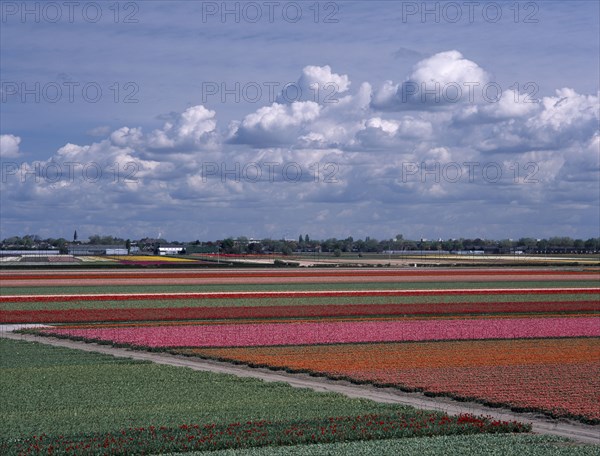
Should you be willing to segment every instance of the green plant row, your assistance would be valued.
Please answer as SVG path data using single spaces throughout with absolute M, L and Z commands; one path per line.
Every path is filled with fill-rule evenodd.
M 415 410 L 409 407 L 350 398 L 334 393 L 320 393 L 307 389 L 299 389 L 280 382 L 267 383 L 260 380 L 169 366 L 36 343 L 4 339 L 0 339 L 0 438 L 19 438 L 41 433 L 52 435 L 72 435 L 78 433 L 100 433 L 133 427 L 145 427 L 151 424 L 174 427 L 184 423 L 225 423 L 263 420 L 280 421 L 292 418 L 299 420 L 328 416 L 347 416 L 396 412 L 411 413 Z
M 535 456 L 597 456 L 600 452 L 600 446 L 579 444 L 560 437 L 525 434 L 480 434 L 478 435 L 448 435 L 423 438 L 393 439 L 304 445 L 222 450 L 208 453 L 212 456 L 368 456 L 438 456 L 442 455 L 463 456 L 505 456 L 512 455 Z M 192 452 L 180 456 L 204 456 L 206 452 Z
M 598 282 L 591 280 L 567 280 L 563 281 L 500 281 L 478 282 L 463 281 L 457 282 L 394 282 L 328 283 L 289 283 L 267 284 L 212 284 L 200 285 L 196 284 L 178 285 L 116 285 L 110 287 L 110 293 L 158 293 L 181 292 L 226 292 L 253 291 L 257 292 L 266 291 L 318 291 L 341 290 L 374 290 L 447 289 L 463 289 L 499 288 L 506 289 L 537 288 L 583 288 L 598 287 Z M 65 285 L 59 286 L 25 287 L 3 287 L 3 295 L 82 294 L 98 294 L 107 293 L 107 286 L 85 286 Z

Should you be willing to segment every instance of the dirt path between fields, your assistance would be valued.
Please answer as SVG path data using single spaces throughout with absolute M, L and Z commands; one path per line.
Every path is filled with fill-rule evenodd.
M 310 389 L 321 392 L 337 392 L 349 397 L 369 399 L 377 402 L 407 405 L 422 409 L 442 411 L 452 415 L 463 413 L 470 413 L 478 415 L 487 415 L 500 420 L 515 420 L 532 424 L 535 433 L 556 435 L 569 438 L 583 443 L 600 444 L 600 427 L 565 421 L 553 420 L 529 413 L 521 414 L 505 409 L 488 407 L 475 403 L 458 402 L 447 398 L 430 398 L 418 393 L 406 393 L 393 388 L 378 388 L 366 385 L 357 385 L 344 381 L 336 381 L 320 377 L 315 377 L 304 374 L 291 374 L 284 371 L 279 371 L 235 365 L 228 363 L 157 353 L 137 351 L 90 343 L 13 333 L 20 325 L 0 325 L 0 337 L 44 343 L 50 345 L 106 354 L 140 360 L 145 360 L 161 364 L 239 376 L 256 378 L 269 382 L 284 382 L 294 387 Z

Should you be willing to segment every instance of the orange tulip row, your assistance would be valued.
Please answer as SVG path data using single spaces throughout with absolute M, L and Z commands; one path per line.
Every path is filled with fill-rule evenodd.
M 439 395 L 474 399 L 480 402 L 509 406 L 518 410 L 536 410 L 554 416 L 579 418 L 589 422 L 600 422 L 600 338 L 569 338 L 565 339 L 495 340 L 402 343 L 346 344 L 319 346 L 303 346 L 207 349 L 187 349 L 188 352 L 210 357 L 235 360 L 251 364 L 259 364 L 292 370 L 317 372 L 333 377 L 342 377 L 371 383 L 392 384 L 403 388 L 420 390 Z

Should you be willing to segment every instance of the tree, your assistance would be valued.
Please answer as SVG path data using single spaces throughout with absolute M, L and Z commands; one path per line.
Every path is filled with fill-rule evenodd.
M 75 229 L 73 237 L 73 242 L 76 242 L 78 239 L 77 231 Z
M 241 236 L 236 239 L 235 246 L 235 253 L 241 253 L 239 254 L 247 253 L 248 246 L 249 242 L 248 238 L 244 236 Z
M 505 239 L 498 242 L 498 246 L 500 249 L 500 253 L 508 253 L 512 250 L 514 246 L 514 242 L 510 239 Z
M 367 237 L 365 241 L 364 246 L 365 251 L 370 252 L 377 252 L 379 247 L 379 245 L 378 241 L 369 237 Z
M 257 242 L 253 242 L 255 243 L 250 243 L 248 246 L 248 253 L 258 254 L 262 253 L 262 244 Z
M 55 241 L 56 242 L 55 246 L 58 247 L 60 255 L 61 254 L 68 254 L 68 250 L 67 243 L 66 239 L 62 238 L 60 238 Z
M 537 241 L 533 238 L 526 237 L 524 238 L 520 238 L 518 241 L 518 245 L 522 247 L 526 247 L 524 248 L 529 251 L 535 249 L 537 245 Z
M 302 235 L 299 235 L 299 244 L 303 244 L 304 241 Z
M 550 246 L 548 240 L 544 239 L 540 239 L 542 240 L 537 241 L 537 248 L 540 252 L 544 252 L 544 254 L 549 247 Z
M 89 244 L 96 245 L 96 244 L 100 244 L 100 236 L 96 234 L 89 236 Z
M 572 247 L 574 242 L 573 238 L 567 237 L 552 237 L 547 241 L 549 241 L 550 247 Z
M 131 243 L 130 239 L 127 239 L 125 244 L 128 254 L 130 254 L 131 250 Z
M 310 241 L 308 234 L 306 234 L 304 239 L 305 243 L 309 243 Z
M 454 241 L 453 246 L 453 250 L 464 250 L 463 240 L 462 238 Z
M 333 253 L 334 253 L 335 258 L 336 257 L 341 257 L 342 253 L 340 249 L 338 248 L 336 248 Z
M 449 239 L 441 242 L 441 249 L 447 251 L 453 250 L 452 249 L 453 245 L 453 241 Z
M 235 243 L 233 239 L 233 238 L 230 237 L 222 241 L 221 245 L 223 250 L 223 253 L 233 253 Z
M 365 250 L 365 242 L 360 239 L 354 243 L 354 246 L 358 252 L 363 252 L 361 251 Z
M 350 236 L 343 241 L 342 250 L 345 252 L 351 252 L 353 249 L 354 245 L 354 241 L 352 237 Z
M 336 247 L 335 245 L 337 241 L 335 238 L 325 239 L 321 244 L 324 252 L 329 252 L 333 251 Z
M 597 251 L 600 246 L 600 238 L 591 238 L 587 240 L 586 240 L 584 244 L 586 249 L 593 251 Z

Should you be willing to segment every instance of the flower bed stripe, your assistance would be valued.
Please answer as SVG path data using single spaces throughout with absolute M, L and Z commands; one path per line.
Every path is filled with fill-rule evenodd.
M 40 333 L 95 340 L 100 340 L 120 344 L 147 347 L 220 347 L 237 346 L 241 347 L 262 346 L 406 341 L 493 339 L 539 338 L 556 337 L 600 337 L 600 317 L 542 318 L 527 318 L 388 321 L 269 323 L 263 323 L 168 326 L 150 326 L 78 329 L 41 329 Z
M 163 321 L 217 319 L 323 317 L 397 315 L 449 315 L 472 314 L 562 312 L 579 312 L 600 311 L 600 301 L 596 300 L 560 302 L 562 301 L 547 302 L 543 301 L 488 303 L 426 303 L 404 304 L 357 304 L 335 305 L 292 305 L 270 306 L 214 307 L 149 308 L 66 309 L 20 310 L 0 311 L 0 323 L 62 323 L 95 322 L 152 321 Z
M 137 300 L 170 299 L 225 299 L 248 298 L 285 298 L 308 297 L 335 297 L 386 296 L 426 296 L 455 295 L 544 294 L 561 294 L 600 293 L 600 287 L 592 287 L 588 288 L 530 288 L 508 289 L 497 288 L 475 289 L 440 289 L 418 290 L 366 290 L 296 291 L 288 292 L 276 291 L 254 292 L 223 292 L 175 293 L 141 293 L 119 294 L 33 295 L 10 295 L 0 296 L 0 302 L 59 302 L 74 301 Z
M 222 272 L 204 271 L 171 271 L 159 272 L 151 271 L 131 272 L 107 271 L 109 272 L 89 271 L 58 273 L 53 272 L 45 273 L 25 273 L 9 271 L 0 275 L 1 279 L 18 280 L 38 280 L 53 279 L 68 280 L 91 279 L 141 279 L 164 278 L 249 278 L 247 279 L 281 277 L 285 278 L 296 277 L 368 277 L 372 276 L 379 277 L 432 277 L 475 276 L 509 276 L 518 275 L 534 277 L 539 276 L 550 276 L 559 278 L 572 275 L 585 275 L 592 279 L 600 280 L 600 275 L 596 272 L 568 271 L 538 270 L 496 270 L 492 269 L 478 270 L 440 270 L 432 271 L 392 270 L 375 270 L 324 270 L 284 271 L 270 270 L 266 272 L 258 272 L 252 271 L 244 272 L 227 270 Z M 143 261 L 138 259 L 130 261 Z M 194 262 L 198 260 L 185 260 Z

